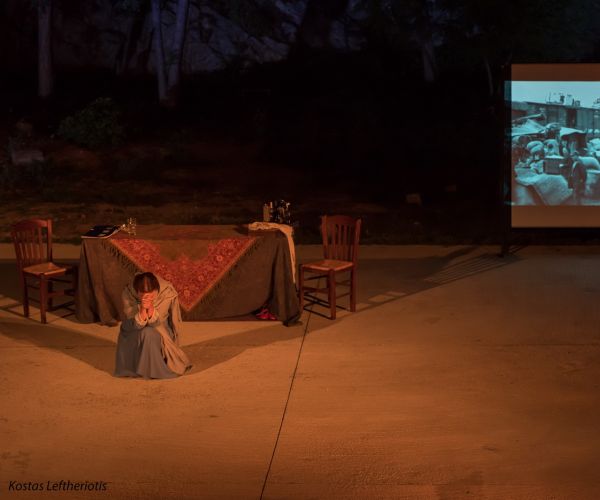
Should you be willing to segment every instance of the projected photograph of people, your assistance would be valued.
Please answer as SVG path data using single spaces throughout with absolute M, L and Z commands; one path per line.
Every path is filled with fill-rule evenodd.
M 600 82 L 513 81 L 511 85 L 511 120 L 512 206 L 582 206 L 600 206 Z

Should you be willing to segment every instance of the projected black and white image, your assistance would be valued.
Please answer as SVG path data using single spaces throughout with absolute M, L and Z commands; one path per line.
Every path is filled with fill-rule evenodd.
M 511 117 L 512 203 L 517 206 L 567 206 L 571 205 L 600 206 L 600 82 L 513 81 L 511 85 Z

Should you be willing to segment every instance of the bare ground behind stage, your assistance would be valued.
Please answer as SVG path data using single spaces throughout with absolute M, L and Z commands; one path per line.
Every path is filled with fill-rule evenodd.
M 282 198 L 291 203 L 292 217 L 298 224 L 295 238 L 302 243 L 319 242 L 319 214 L 343 213 L 362 217 L 364 230 L 362 241 L 366 243 L 422 243 L 493 242 L 497 235 L 490 227 L 491 210 L 477 206 L 479 202 L 461 191 L 461 186 L 449 181 L 432 194 L 430 187 L 410 189 L 401 170 L 407 167 L 398 159 L 397 171 L 366 163 L 346 168 L 334 159 L 306 162 L 282 159 L 261 141 L 203 137 L 202 131 L 175 130 L 164 138 L 132 141 L 118 147 L 93 150 L 77 146 L 49 135 L 14 138 L 14 129 L 5 127 L 2 135 L 6 142 L 24 150 L 37 150 L 43 154 L 44 161 L 23 166 L 12 165 L 9 147 L 3 151 L 0 160 L 2 171 L 0 206 L 0 239 L 7 241 L 10 224 L 17 220 L 32 217 L 53 218 L 57 241 L 75 242 L 86 229 L 95 224 L 121 224 L 130 216 L 137 217 L 138 223 L 195 224 L 226 224 L 251 222 L 262 218 L 262 203 Z

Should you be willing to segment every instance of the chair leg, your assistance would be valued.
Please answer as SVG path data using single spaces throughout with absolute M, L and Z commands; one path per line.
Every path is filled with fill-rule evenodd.
M 46 309 L 48 301 L 48 280 L 42 275 L 40 282 L 40 303 L 41 323 L 44 324 L 46 323 Z
M 302 313 L 304 305 L 304 270 L 302 266 L 300 266 L 299 275 L 299 303 L 300 313 Z
M 351 312 L 355 312 L 356 308 L 356 278 L 355 269 L 351 269 L 351 275 L 350 304 L 350 308 Z
M 336 319 L 336 288 L 335 271 L 330 270 L 328 274 L 328 286 L 330 309 L 331 317 L 332 321 Z
M 54 290 L 53 283 L 52 281 L 47 281 L 48 297 L 46 309 L 50 312 L 52 310 L 53 302 L 52 296 L 50 295 L 53 291 Z
M 22 291 L 23 303 L 24 317 L 28 318 L 29 316 L 29 305 L 28 290 L 26 278 L 22 277 L 21 280 Z

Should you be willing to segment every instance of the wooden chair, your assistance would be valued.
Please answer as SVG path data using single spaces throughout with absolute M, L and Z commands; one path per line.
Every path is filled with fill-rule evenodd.
M 33 219 L 19 222 L 13 225 L 11 229 L 11 237 L 14 243 L 18 270 L 23 299 L 24 316 L 29 318 L 29 301 L 32 300 L 40 303 L 41 322 L 46 324 L 46 312 L 59 308 L 74 305 L 74 300 L 53 308 L 53 298 L 60 296 L 74 296 L 77 282 L 77 267 L 68 265 L 57 265 L 52 260 L 52 220 Z M 39 300 L 30 297 L 29 289 L 39 289 Z M 54 289 L 54 284 L 73 283 L 71 288 Z M 60 279 L 71 274 L 72 279 Z
M 299 292 L 300 310 L 304 309 L 304 299 L 307 298 L 309 303 L 330 306 L 330 319 L 336 319 L 337 299 L 349 295 L 350 299 L 350 311 L 354 312 L 356 308 L 356 274 L 359 242 L 361 225 L 361 219 L 355 219 L 348 216 L 337 215 L 333 216 L 322 216 L 321 228 L 324 259 L 301 265 L 299 275 Z M 317 286 L 306 286 L 305 281 L 325 279 L 325 286 L 320 288 L 318 280 Z M 337 286 L 349 287 L 349 292 L 337 294 Z M 342 281 L 337 281 L 337 275 L 349 272 L 349 277 Z M 327 294 L 327 300 L 318 297 L 314 294 Z M 311 273 L 310 277 L 305 278 L 306 273 Z

